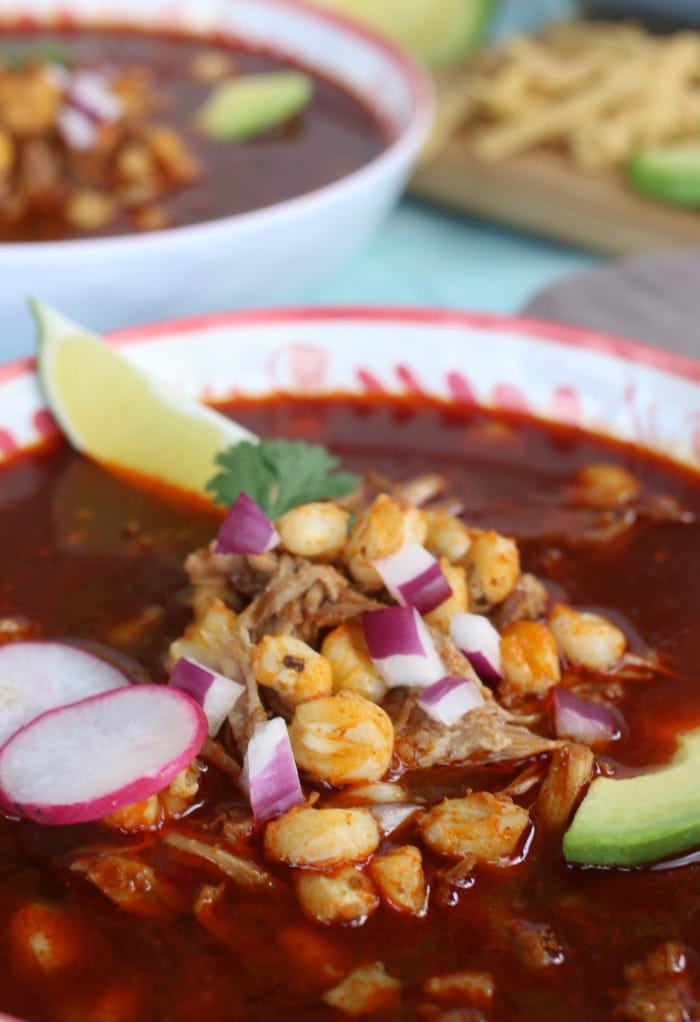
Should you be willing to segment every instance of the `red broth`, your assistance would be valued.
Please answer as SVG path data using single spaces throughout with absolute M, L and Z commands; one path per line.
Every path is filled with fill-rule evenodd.
M 402 1008 L 381 1013 L 383 1019 L 497 1020 L 503 1022 L 691 1019 L 698 985 L 700 865 L 691 854 L 683 865 L 622 871 L 566 867 L 560 837 L 537 832 L 521 864 L 505 870 L 482 867 L 471 884 L 441 900 L 433 890 L 428 916 L 417 920 L 381 907 L 363 927 L 322 927 L 303 919 L 287 883 L 275 898 L 227 893 L 229 914 L 216 937 L 186 914 L 154 919 L 118 909 L 66 866 L 74 850 L 99 841 L 111 846 L 151 841 L 148 835 L 121 836 L 96 824 L 55 828 L 0 817 L 0 1008 L 35 1022 L 89 1019 L 136 1022 L 262 1022 L 273 1018 L 325 1022 L 346 1017 L 319 1001 L 333 970 L 379 960 L 403 985 Z M 401 479 L 435 469 L 447 475 L 469 521 L 517 535 L 525 566 L 573 604 L 602 611 L 623 627 L 634 650 L 656 649 L 666 670 L 648 681 L 626 684 L 620 705 L 628 724 L 628 736 L 614 748 L 615 761 L 629 768 L 662 761 L 671 753 L 674 733 L 700 723 L 699 632 L 700 485 L 697 476 L 635 450 L 563 428 L 416 401 L 276 400 L 232 407 L 235 417 L 263 435 L 288 435 L 326 443 L 354 470 L 371 468 Z M 188 619 L 182 559 L 189 550 L 209 542 L 219 516 L 165 492 L 144 490 L 103 471 L 62 446 L 22 458 L 0 471 L 0 620 L 11 617 L 30 635 L 72 639 L 107 649 L 139 678 L 164 679 L 164 651 Z M 667 494 L 689 512 L 683 524 L 660 515 L 643 517 L 615 541 L 581 544 L 584 519 L 573 514 L 562 496 L 577 465 L 608 460 L 625 466 L 641 481 L 644 499 Z M 671 941 L 681 944 L 687 965 L 679 980 L 688 1012 L 662 1013 L 663 989 L 652 1012 L 620 1015 L 627 970 L 660 944 Z M 45 974 L 17 951 L 20 910 L 28 901 L 65 909 L 74 923 L 62 968 Z M 489 970 L 496 985 L 492 1007 L 481 1012 L 431 1003 L 421 987 L 429 977 L 467 968 Z M 407 779 L 414 793 L 455 794 L 484 785 L 478 768 L 424 770 Z M 195 817 L 240 799 L 214 770 L 209 770 Z M 197 885 L 194 870 L 167 862 L 153 845 L 152 860 L 188 898 Z M 522 935 L 547 929 L 549 959 L 535 961 Z M 502 767 L 504 784 L 515 773 Z
M 219 56 L 230 61 L 230 73 L 238 76 L 292 68 L 290 60 L 222 40 L 210 41 L 182 34 L 113 29 L 19 30 L 0 24 L 0 68 L 3 58 L 15 66 L 30 57 L 63 62 L 69 69 L 94 68 L 112 75 L 130 69 L 146 80 L 151 109 L 147 121 L 176 131 L 200 168 L 193 181 L 172 188 L 154 201 L 136 201 L 100 228 L 79 230 L 58 213 L 49 193 L 20 217 L 14 211 L 12 202 L 0 189 L 0 241 L 41 241 L 93 235 L 125 234 L 142 228 L 143 210 L 155 205 L 163 222 L 153 221 L 153 226 L 184 226 L 250 211 L 318 189 L 356 170 L 377 156 L 387 144 L 387 134 L 372 111 L 340 85 L 313 73 L 314 94 L 306 109 L 284 124 L 245 141 L 227 142 L 207 138 L 193 121 L 216 83 L 202 80 L 192 70 L 199 59 Z M 118 175 L 118 161 L 112 156 L 104 167 L 97 152 L 92 159 L 79 158 L 56 186 L 57 195 L 67 188 L 85 188 L 107 194 L 121 195 L 130 184 Z M 57 145 L 52 128 L 41 142 Z M 26 173 L 22 160 L 12 173 Z M 0 131 L 3 127 L 3 104 L 0 96 Z

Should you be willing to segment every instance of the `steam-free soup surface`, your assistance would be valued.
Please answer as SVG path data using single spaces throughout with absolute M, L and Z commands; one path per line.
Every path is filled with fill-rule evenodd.
M 387 135 L 374 113 L 344 88 L 312 72 L 313 97 L 303 109 L 280 124 L 235 142 L 209 137 L 197 123 L 197 114 L 220 83 L 259 73 L 289 70 L 292 62 L 272 53 L 251 51 L 238 44 L 179 35 L 114 29 L 13 29 L 0 23 L 0 241 L 33 241 L 127 233 L 194 224 L 256 209 L 318 189 L 360 168 L 380 153 L 387 143 Z M 80 76 L 87 72 L 95 77 L 87 85 Z
M 325 1022 L 346 1017 L 320 1000 L 336 976 L 377 960 L 402 984 L 401 1006 L 381 1013 L 383 1019 L 497 1020 L 503 1022 L 634 1020 L 673 1022 L 696 1017 L 697 953 L 700 949 L 700 867 L 691 855 L 682 866 L 626 871 L 576 869 L 564 864 L 560 836 L 537 827 L 520 865 L 479 868 L 462 886 L 432 882 L 429 913 L 415 919 L 383 906 L 361 927 L 323 927 L 303 917 L 285 873 L 275 896 L 244 895 L 229 886 L 216 933 L 196 922 L 188 906 L 206 881 L 215 888 L 222 879 L 166 854 L 150 833 L 127 836 L 98 824 L 53 828 L 0 816 L 0 1008 L 34 1022 L 97 1019 L 113 1022 L 262 1022 L 273 1018 Z M 327 443 L 351 470 L 374 469 L 400 479 L 435 470 L 445 473 L 468 521 L 517 536 L 526 569 L 544 579 L 553 597 L 606 614 L 623 628 L 634 651 L 656 653 L 665 670 L 624 686 L 619 705 L 627 730 L 610 755 L 627 770 L 668 759 L 676 732 L 700 722 L 698 579 L 700 488 L 697 478 L 621 446 L 518 419 L 497 419 L 420 402 L 280 401 L 234 407 L 235 417 L 263 435 L 287 435 Z M 165 678 L 164 652 L 189 619 L 183 557 L 215 535 L 220 517 L 166 493 L 143 490 L 60 448 L 18 461 L 0 471 L 0 618 L 6 635 L 64 638 L 109 651 L 137 678 Z M 182 897 L 182 910 L 135 914 L 114 905 L 70 866 L 83 849 L 136 847 Z M 564 495 L 577 465 L 603 461 L 623 464 L 641 482 L 643 503 L 664 494 L 675 512 L 644 515 L 614 538 L 602 539 L 600 514 L 572 509 Z M 510 766 L 432 768 L 404 777 L 414 797 L 453 796 L 509 782 L 522 768 Z M 428 979 L 469 969 L 487 973 L 494 982 L 490 1007 L 441 1002 L 425 992 Z M 70 921 L 60 940 L 59 966 L 45 970 L 22 951 L 36 906 Z M 208 770 L 190 820 L 209 819 L 245 801 L 214 768 Z M 639 987 L 633 978 L 659 947 L 678 960 Z

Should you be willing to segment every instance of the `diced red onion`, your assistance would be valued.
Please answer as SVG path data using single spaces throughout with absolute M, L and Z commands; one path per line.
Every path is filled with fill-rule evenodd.
M 187 657 L 182 657 L 176 662 L 170 675 L 169 684 L 185 692 L 201 705 L 207 718 L 209 735 L 213 736 L 217 734 L 227 716 L 244 690 L 243 685 Z
M 388 590 L 397 602 L 405 606 L 413 606 L 422 614 L 429 613 L 452 595 L 452 590 L 443 573 L 439 563 L 424 547 L 414 543 L 407 543 L 394 553 L 384 558 L 374 560 L 374 565 Z
M 500 636 L 497 630 L 484 615 L 461 612 L 453 616 L 450 623 L 450 637 L 459 650 L 464 654 L 482 681 L 490 685 L 498 684 L 502 677 L 502 671 L 500 645 Z
M 286 724 L 283 718 L 277 717 L 257 725 L 248 745 L 244 762 L 244 775 L 255 820 L 259 824 L 285 812 L 304 801 Z
M 257 554 L 265 553 L 279 544 L 280 537 L 272 523 L 258 505 L 245 492 L 241 492 L 232 505 L 220 527 L 216 542 L 215 551 L 220 553 Z
M 65 142 L 73 149 L 82 150 L 88 149 L 94 145 L 98 137 L 100 129 L 103 124 L 115 121 L 123 114 L 124 108 L 122 101 L 112 90 L 108 77 L 97 71 L 82 71 L 71 74 L 65 73 L 61 75 L 51 68 L 51 77 L 64 88 L 63 104 L 58 115 L 57 122 L 59 130 Z
M 406 686 L 424 687 L 444 677 L 444 665 L 431 639 L 426 626 L 417 610 L 413 607 L 394 606 L 361 613 L 361 619 L 368 652 L 389 687 Z
M 555 734 L 559 737 L 568 737 L 589 745 L 612 740 L 620 735 L 620 718 L 614 709 L 591 700 L 585 699 L 570 690 L 558 686 L 553 689 L 552 702 Z
M 484 698 L 475 681 L 468 679 L 452 676 L 446 676 L 423 690 L 417 700 L 422 709 L 432 718 L 446 725 L 450 726 L 470 711 L 484 704 Z
M 64 141 L 73 150 L 86 150 L 91 148 L 96 142 L 99 132 L 99 126 L 81 111 L 65 105 L 59 112 L 57 118 L 58 129 Z
M 72 74 L 68 88 L 66 98 L 67 103 L 98 122 L 112 122 L 118 119 L 124 111 L 123 101 L 114 93 L 108 76 L 98 71 L 90 70 L 83 70 Z

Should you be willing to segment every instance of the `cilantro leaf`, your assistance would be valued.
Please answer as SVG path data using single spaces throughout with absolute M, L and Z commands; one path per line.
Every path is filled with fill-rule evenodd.
M 206 489 L 213 495 L 216 502 L 229 507 L 243 490 L 273 519 L 296 506 L 313 500 L 342 497 L 353 490 L 360 482 L 360 477 L 351 473 L 335 471 L 340 462 L 323 447 L 299 441 L 279 439 L 255 444 L 244 440 L 218 455 L 215 462 L 223 469 L 207 483 Z
M 70 59 L 68 53 L 58 42 L 47 40 L 31 49 L 21 50 L 10 47 L 0 47 L 0 63 L 10 70 L 19 71 L 33 62 L 41 62 L 68 66 Z

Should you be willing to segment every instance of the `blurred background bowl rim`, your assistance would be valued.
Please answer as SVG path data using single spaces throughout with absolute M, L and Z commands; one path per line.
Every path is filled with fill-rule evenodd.
M 434 110 L 434 89 L 429 72 L 413 57 L 391 41 L 341 14 L 297 0 L 256 0 L 256 6 L 273 11 L 278 8 L 302 11 L 304 15 L 372 46 L 387 58 L 410 92 L 411 107 L 406 124 L 390 138 L 377 155 L 360 167 L 321 187 L 304 192 L 297 196 L 251 210 L 190 224 L 141 233 L 133 232 L 118 235 L 31 242 L 0 242 L 0 261 L 5 258 L 27 260 L 40 254 L 59 253 L 63 256 L 82 258 L 88 251 L 119 250 L 135 246 L 140 249 L 168 244 L 186 244 L 190 239 L 200 241 L 207 234 L 214 236 L 238 227 L 242 232 L 280 217 L 294 217 L 308 207 L 351 190 L 365 179 L 382 173 L 387 164 L 409 162 L 427 136 Z M 129 27 L 129 18 L 121 18 L 116 6 L 116 17 L 108 16 L 103 25 Z M 62 0 L 57 12 L 70 15 L 71 0 Z M 348 88 L 339 77 L 334 80 L 343 88 Z M 153 26 L 152 31 L 158 33 L 165 26 Z M 368 105 L 360 95 L 356 99 L 364 106 Z M 245 45 L 245 32 L 238 37 Z M 87 27 L 97 27 L 93 21 Z M 113 0 L 105 6 L 112 8 Z M 201 38 L 209 38 L 205 31 Z

